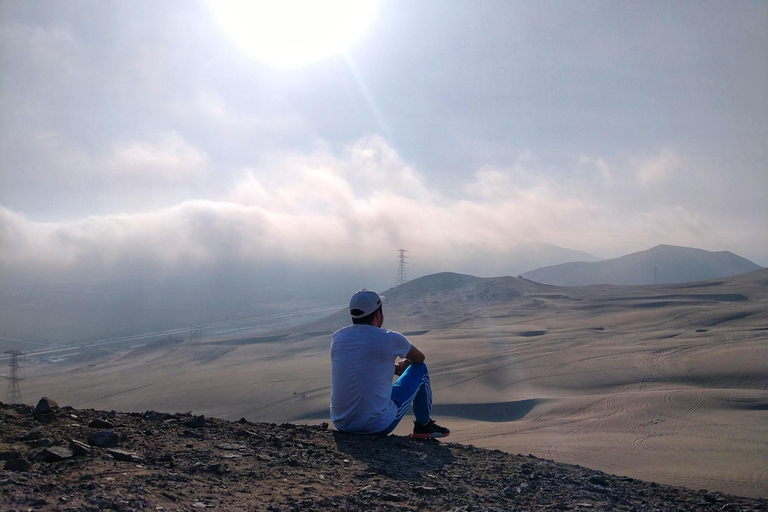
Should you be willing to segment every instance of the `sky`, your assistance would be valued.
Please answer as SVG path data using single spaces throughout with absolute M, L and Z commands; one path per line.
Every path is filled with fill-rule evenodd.
M 3 279 L 100 280 L 188 275 L 216 270 L 355 273 L 372 285 L 395 284 L 399 248 L 408 249 L 408 276 L 451 270 L 482 276 L 508 275 L 531 270 L 531 252 L 550 244 L 606 259 L 666 244 L 732 252 L 768 267 L 768 2 L 742 1 L 423 1 L 349 2 L 315 11 L 298 2 L 285 15 L 236 5 L 228 17 L 205 1 L 0 1 L 0 270 Z

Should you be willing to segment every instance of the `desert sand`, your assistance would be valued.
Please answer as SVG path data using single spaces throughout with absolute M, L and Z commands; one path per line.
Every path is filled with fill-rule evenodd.
M 404 333 L 427 355 L 435 398 L 433 417 L 453 430 L 447 441 L 546 458 L 649 481 L 753 497 L 768 496 L 768 269 L 738 276 L 700 283 L 628 287 L 602 286 L 567 288 L 548 286 L 517 278 L 482 279 L 454 274 L 439 274 L 417 279 L 388 292 L 384 326 Z M 225 419 L 316 424 L 328 420 L 330 334 L 349 322 L 343 310 L 325 319 L 265 336 L 239 333 L 237 338 L 158 342 L 130 351 L 75 357 L 56 364 L 28 364 L 21 394 L 27 403 L 48 395 L 64 406 L 124 411 L 192 412 Z M 394 434 L 406 435 L 411 427 L 408 415 Z

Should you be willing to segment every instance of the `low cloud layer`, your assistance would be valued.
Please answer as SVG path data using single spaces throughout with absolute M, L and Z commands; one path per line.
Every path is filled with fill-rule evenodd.
M 409 277 L 447 270 L 485 276 L 520 273 L 570 256 L 546 243 L 608 259 L 664 243 L 733 252 L 768 266 L 768 173 L 765 166 L 768 105 L 766 3 L 745 1 L 731 5 L 685 1 L 670 3 L 459 2 L 447 4 L 382 1 L 367 31 L 341 53 L 287 70 L 244 53 L 204 2 L 72 2 L 0 2 L 0 64 L 0 281 L 74 281 L 230 273 L 240 275 L 357 275 L 369 286 L 391 286 L 397 271 L 397 249 L 409 249 Z
M 689 210 L 683 202 L 645 200 L 654 196 L 665 197 L 665 189 L 676 181 L 675 167 L 686 165 L 685 158 L 667 151 L 626 162 L 632 172 L 616 173 L 612 165 L 599 158 L 579 157 L 566 172 L 579 178 L 572 181 L 548 178 L 546 168 L 531 154 L 520 155 L 519 162 L 508 168 L 482 168 L 449 197 L 434 190 L 420 172 L 401 160 L 394 149 L 379 136 L 362 139 L 336 153 L 324 147 L 309 155 L 275 158 L 270 169 L 243 169 L 244 179 L 218 200 L 186 200 L 176 205 L 140 214 L 94 216 L 71 222 L 35 222 L 6 208 L 2 208 L 2 253 L 0 257 L 4 279 L 95 280 L 183 275 L 229 268 L 255 269 L 274 268 L 369 272 L 373 278 L 382 273 L 395 275 L 398 248 L 409 249 L 411 275 L 421 275 L 437 271 L 455 271 L 481 275 L 506 275 L 531 270 L 532 242 L 550 243 L 608 258 L 666 243 L 716 250 L 730 250 L 764 265 L 750 232 L 739 233 L 727 219 Z M 196 166 L 206 159 L 177 141 L 165 139 L 153 147 L 135 143 L 119 165 L 129 165 L 138 158 L 144 170 L 160 165 L 165 180 Z

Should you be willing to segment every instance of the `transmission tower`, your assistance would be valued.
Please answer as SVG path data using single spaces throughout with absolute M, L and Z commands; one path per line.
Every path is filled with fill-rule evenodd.
M 396 286 L 403 284 L 407 281 L 405 266 L 408 263 L 405 261 L 407 257 L 405 253 L 410 251 L 403 249 L 399 249 L 399 265 L 397 277 L 396 282 Z
M 201 326 L 191 326 L 190 329 L 190 341 L 197 340 L 201 340 L 202 338 L 202 333 L 203 327 Z
M 23 353 L 17 350 L 12 350 L 4 352 L 10 355 L 9 365 L 11 370 L 10 374 L 7 394 L 7 398 L 10 404 L 21 404 L 22 400 L 18 382 L 23 379 L 18 376 L 18 369 L 20 368 L 18 358 Z

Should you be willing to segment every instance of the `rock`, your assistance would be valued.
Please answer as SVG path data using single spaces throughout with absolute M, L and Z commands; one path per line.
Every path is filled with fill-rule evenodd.
M 72 439 L 69 443 L 68 448 L 73 452 L 75 456 L 83 456 L 91 454 L 91 448 L 86 444 Z
M 107 431 L 102 431 L 91 434 L 88 438 L 88 444 L 99 447 L 113 447 L 117 446 L 119 439 L 118 435 L 114 431 L 105 430 Z
M 33 411 L 34 415 L 46 414 L 52 412 L 53 412 L 53 408 L 58 408 L 58 404 L 55 400 L 45 397 L 40 399 L 37 405 Z
M 593 475 L 589 480 L 589 482 L 593 484 L 598 485 L 605 487 L 609 487 L 609 483 L 606 477 L 602 475 Z
M 36 460 L 50 463 L 55 462 L 59 462 L 63 460 L 68 459 L 74 456 L 74 453 L 66 447 L 58 446 L 51 446 L 42 450 L 35 454 L 33 458 Z
M 41 448 L 51 446 L 55 443 L 52 440 L 48 439 L 37 439 L 35 440 L 31 440 L 26 442 L 30 447 L 34 447 Z
M 224 450 L 236 451 L 240 450 L 244 450 L 248 447 L 246 445 L 235 443 L 218 443 L 214 445 L 217 448 Z
M 129 452 L 124 450 L 114 449 L 108 449 L 107 453 L 117 460 L 121 461 L 134 462 L 140 462 L 143 460 L 135 453 Z
M 194 416 L 190 419 L 189 424 L 190 427 L 195 428 L 200 428 L 205 426 L 205 418 L 204 414 L 199 416 Z
M 27 432 L 18 436 L 17 440 L 26 442 L 38 440 L 42 438 L 42 433 L 38 430 L 33 430 L 28 432 Z
M 417 486 L 412 489 L 417 493 L 423 495 L 434 496 L 439 495 L 443 493 L 443 490 L 436 487 L 421 486 Z
M 29 463 L 26 459 L 20 458 L 18 459 L 10 460 L 6 461 L 4 466 L 4 470 L 18 472 L 24 472 L 29 471 L 30 467 Z
M 88 427 L 93 428 L 111 429 L 115 427 L 111 422 L 98 418 L 88 423 Z
M 226 473 L 226 468 L 224 465 L 220 464 L 212 464 L 205 467 L 204 471 L 215 474 L 220 475 L 222 475 Z
M 150 411 L 145 412 L 144 416 L 148 419 L 152 421 L 163 421 L 174 418 L 173 414 L 166 413 L 162 413 L 155 411 L 150 410 Z
M 205 438 L 204 434 L 195 430 L 185 430 L 182 435 L 196 439 L 203 439 Z
M 513 487 L 509 486 L 507 486 L 502 490 L 501 494 L 506 497 L 513 497 L 518 494 L 518 490 Z
M 0 452 L 0 461 L 3 461 L 16 460 L 21 458 L 21 453 L 17 451 L 7 451 L 3 452 Z

